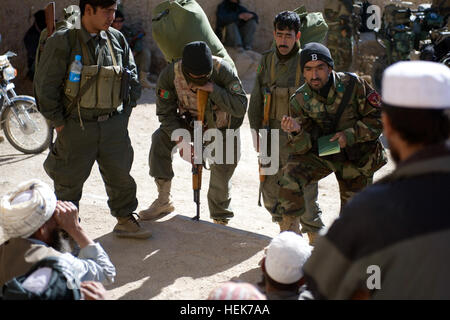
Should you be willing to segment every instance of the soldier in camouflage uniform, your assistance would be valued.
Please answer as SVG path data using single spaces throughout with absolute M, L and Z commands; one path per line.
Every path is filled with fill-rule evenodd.
M 172 141 L 171 137 L 174 130 L 183 128 L 192 132 L 192 122 L 197 116 L 197 99 L 196 90 L 200 89 L 209 93 L 208 103 L 205 112 L 205 123 L 208 129 L 218 128 L 223 136 L 223 164 L 216 163 L 212 164 L 208 194 L 208 204 L 211 217 L 215 223 L 226 224 L 233 214 L 230 204 L 230 180 L 238 162 L 236 142 L 234 152 L 233 163 L 227 163 L 226 158 L 226 144 L 232 139 L 226 139 L 225 129 L 237 129 L 241 126 L 246 111 L 247 101 L 246 94 L 237 75 L 229 63 L 218 57 L 212 56 L 211 51 L 205 42 L 200 41 L 187 44 L 183 51 L 182 59 L 168 65 L 160 74 L 157 85 L 157 91 L 156 112 L 162 125 L 153 134 L 149 158 L 150 174 L 155 180 L 158 190 L 158 197 L 149 208 L 139 213 L 141 219 L 148 220 L 155 219 L 174 210 L 170 197 L 171 181 L 174 175 L 172 167 L 172 150 L 177 146 L 187 150 L 182 144 L 191 141 Z M 188 155 L 183 155 L 183 159 L 192 162 Z
M 151 52 L 149 48 L 144 44 L 143 39 L 146 33 L 137 28 L 132 26 L 124 25 L 125 18 L 121 11 L 117 11 L 115 19 L 111 26 L 122 32 L 126 39 L 134 55 L 135 60 L 139 74 L 139 79 L 142 86 L 146 88 L 153 88 L 156 86 L 148 81 L 148 75 L 150 71 L 151 61 Z
M 306 83 L 300 87 L 291 99 L 290 110 L 291 116 L 282 120 L 282 129 L 289 133 L 289 142 L 290 154 L 281 181 L 279 213 L 283 215 L 283 220 L 289 220 L 299 215 L 303 232 L 315 234 L 324 226 L 320 217 L 313 219 L 305 214 L 304 191 L 307 187 L 334 172 L 339 184 L 341 207 L 357 192 L 372 182 L 374 172 L 383 166 L 386 162 L 385 152 L 378 138 L 382 131 L 380 96 L 370 87 L 366 81 L 350 73 L 336 73 L 333 69 L 333 60 L 328 49 L 319 43 L 308 43 L 301 53 L 301 64 Z M 337 141 L 341 149 L 339 153 L 323 156 L 318 156 L 318 138 L 328 135 L 332 138 L 328 141 Z
M 326 0 L 324 8 L 325 17 L 329 28 L 327 36 L 327 45 L 333 57 L 335 65 L 334 69 L 337 71 L 349 71 L 352 63 L 353 49 L 352 25 L 351 21 L 352 17 L 353 5 L 352 0 Z
M 279 188 L 278 180 L 281 176 L 281 169 L 286 164 L 288 155 L 287 144 L 287 134 L 281 130 L 281 118 L 289 113 L 289 99 L 292 95 L 304 81 L 302 75 L 300 65 L 300 19 L 296 12 L 288 11 L 283 11 L 276 16 L 274 22 L 274 38 L 277 45 L 268 52 L 264 53 L 257 71 L 257 75 L 250 100 L 248 116 L 251 129 L 258 131 L 263 128 L 263 124 L 265 101 L 264 96 L 267 90 L 271 95 L 271 100 L 269 119 L 269 129 L 279 130 L 279 171 L 275 174 L 266 176 L 260 187 L 265 207 L 272 216 L 273 221 L 281 222 L 281 216 L 276 211 Z M 316 203 L 317 197 L 317 184 L 312 184 L 306 192 L 306 198 L 307 212 L 312 211 L 314 216 L 320 216 L 319 208 Z M 269 139 L 267 149 L 271 151 L 271 143 Z M 280 223 L 281 231 L 285 230 Z M 270 138 L 270 132 L 267 136 Z
M 57 138 L 44 163 L 45 170 L 54 183 L 55 193 L 59 200 L 70 201 L 78 206 L 82 195 L 83 184 L 89 178 L 93 164 L 97 162 L 104 182 L 111 214 L 119 220 L 112 232 L 121 237 L 144 238 L 150 237 L 151 233 L 140 226 L 132 214 L 139 204 L 136 195 L 136 184 L 130 173 L 133 160 L 133 150 L 127 129 L 130 114 L 136 105 L 141 92 L 133 56 L 123 35 L 113 28 L 109 27 L 114 18 L 117 2 L 113 0 L 80 0 L 81 14 L 81 29 L 60 29 L 47 39 L 37 65 L 34 81 L 34 88 L 41 112 L 50 122 L 57 132 Z M 76 55 L 80 55 L 83 66 L 79 82 L 72 81 L 70 66 Z M 131 73 L 128 96 L 120 97 L 123 68 L 129 69 Z

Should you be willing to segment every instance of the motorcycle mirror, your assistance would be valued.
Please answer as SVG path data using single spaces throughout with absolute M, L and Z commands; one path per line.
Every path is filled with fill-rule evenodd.
M 16 57 L 17 55 L 17 54 L 11 51 L 8 51 L 5 55 L 8 57 L 6 58 Z

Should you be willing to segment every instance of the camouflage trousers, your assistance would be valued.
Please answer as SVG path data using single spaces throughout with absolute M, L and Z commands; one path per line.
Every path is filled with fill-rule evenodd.
M 334 70 L 337 72 L 346 72 L 350 70 L 352 64 L 353 50 L 353 44 L 351 36 L 344 37 L 339 30 L 333 30 L 328 32 L 327 41 L 327 47 L 329 49 L 334 61 Z
M 207 197 L 210 214 L 210 219 L 228 219 L 233 218 L 234 214 L 230 204 L 231 202 L 231 194 L 230 196 L 231 185 L 230 181 L 237 165 L 237 146 L 235 143 L 234 158 L 234 164 L 210 164 L 210 179 Z M 176 144 L 160 127 L 152 134 L 152 142 L 149 155 L 150 176 L 156 178 L 171 180 L 174 176 L 172 165 L 172 152 Z M 224 158 L 226 158 L 226 141 L 223 141 L 224 151 Z
M 283 134 L 280 134 L 279 139 L 279 169 L 275 175 L 266 175 L 264 181 L 260 187 L 264 205 L 267 211 L 271 214 L 273 222 L 278 222 L 282 220 L 282 215 L 277 212 L 277 208 L 280 189 L 279 182 L 283 175 L 283 168 L 287 163 L 289 154 L 286 146 L 287 144 L 287 135 Z M 319 216 L 320 218 L 321 212 L 317 203 L 318 191 L 318 182 L 309 184 L 305 193 L 305 203 L 306 211 L 305 215 Z
M 307 212 L 305 204 L 305 199 L 310 191 L 309 188 L 323 178 L 334 172 L 339 185 L 341 208 L 345 205 L 350 198 L 365 187 L 371 184 L 373 180 L 373 171 L 369 170 L 365 167 L 359 168 L 350 162 L 330 161 L 324 158 L 318 156 L 312 152 L 300 155 L 290 155 L 283 176 L 280 180 L 280 195 L 278 211 L 281 214 L 300 216 L 300 222 L 302 226 L 302 232 L 318 232 L 324 225 L 320 216 L 314 212 Z M 371 166 L 372 160 L 368 160 L 367 166 Z
M 146 73 L 150 72 L 151 60 L 151 52 L 149 48 L 145 47 L 141 51 L 136 53 L 134 57 L 135 59 L 136 65 L 139 72 L 146 72 Z

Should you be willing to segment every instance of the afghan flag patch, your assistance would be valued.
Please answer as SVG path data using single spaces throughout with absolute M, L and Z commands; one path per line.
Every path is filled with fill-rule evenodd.
M 261 64 L 259 64 L 257 68 L 256 73 L 259 74 L 262 70 L 263 68 Z
M 169 99 L 169 91 L 162 89 L 158 89 L 158 96 L 163 99 L 167 99 L 165 100 Z

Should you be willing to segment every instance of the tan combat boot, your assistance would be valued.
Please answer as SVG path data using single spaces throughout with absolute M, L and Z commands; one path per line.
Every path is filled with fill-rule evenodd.
M 152 203 L 148 209 L 140 211 L 139 214 L 141 220 L 154 220 L 161 217 L 174 211 L 174 207 L 171 201 L 170 191 L 171 189 L 171 180 L 160 179 L 156 178 L 155 181 L 157 186 L 158 192 L 158 198 Z
M 215 224 L 226 225 L 228 224 L 228 219 L 213 219 L 213 221 Z
M 144 239 L 151 237 L 152 235 L 150 231 L 143 228 L 140 225 L 131 213 L 131 216 L 123 217 L 117 217 L 118 222 L 117 223 L 112 232 L 119 237 L 129 238 Z
M 142 87 L 150 89 L 154 89 L 155 88 L 155 84 L 150 82 L 149 81 L 147 77 L 148 77 L 148 73 L 144 72 L 141 71 L 139 74 L 139 80 Z
M 307 232 L 307 233 L 309 240 L 309 244 L 312 246 L 314 246 L 317 235 L 317 233 L 315 232 Z
M 283 214 L 282 219 L 282 220 L 278 222 L 280 227 L 280 233 L 284 231 L 292 231 L 300 235 L 301 235 L 300 228 L 300 217 L 291 215 Z

